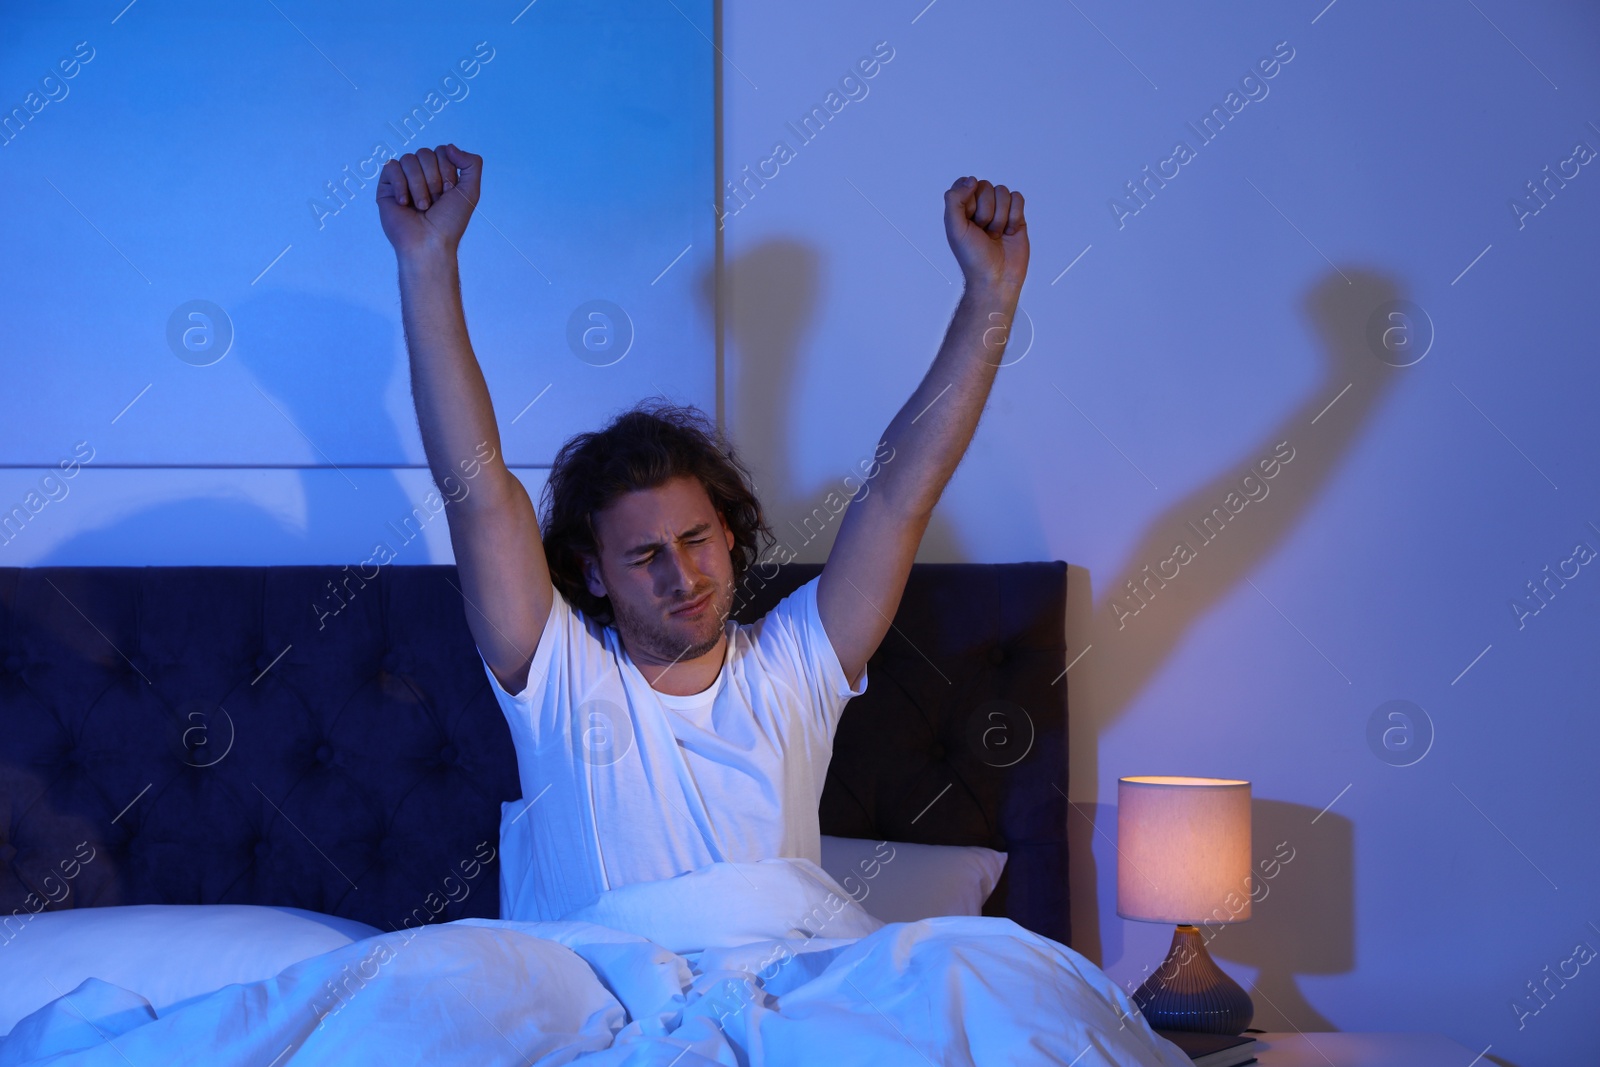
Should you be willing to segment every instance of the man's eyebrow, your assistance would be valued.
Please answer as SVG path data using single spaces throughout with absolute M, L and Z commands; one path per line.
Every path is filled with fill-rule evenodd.
M 632 557 L 655 551 L 664 547 L 664 542 L 653 542 L 639 545 L 627 550 L 622 554 L 626 557 Z M 680 539 L 692 537 L 708 530 L 712 527 L 709 522 L 701 522 L 678 535 Z

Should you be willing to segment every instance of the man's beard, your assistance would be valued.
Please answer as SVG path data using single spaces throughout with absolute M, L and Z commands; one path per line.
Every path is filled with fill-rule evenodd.
M 712 585 L 710 599 L 697 617 L 680 621 L 679 626 L 686 622 L 692 628 L 687 635 L 671 622 L 657 614 L 638 615 L 619 598 L 612 598 L 612 606 L 618 631 L 623 636 L 625 645 L 640 649 L 656 658 L 677 662 L 698 658 L 714 649 L 722 637 L 726 620 L 731 610 L 732 588 L 731 583 L 727 586 Z M 689 602 L 705 594 L 703 590 L 684 602 Z

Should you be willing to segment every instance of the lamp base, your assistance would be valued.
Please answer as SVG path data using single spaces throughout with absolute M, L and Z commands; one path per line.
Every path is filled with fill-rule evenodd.
M 1253 1016 L 1253 1004 L 1247 992 L 1217 966 L 1207 952 L 1204 939 L 1195 925 L 1179 924 L 1176 928 L 1169 953 L 1159 969 L 1149 977 L 1132 996 L 1150 1027 L 1156 1028 L 1232 1035 L 1239 1035 L 1250 1023 Z

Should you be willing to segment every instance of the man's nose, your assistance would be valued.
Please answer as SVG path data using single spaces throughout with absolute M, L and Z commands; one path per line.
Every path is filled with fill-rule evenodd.
M 670 597 L 681 592 L 685 594 L 692 592 L 695 588 L 699 573 L 692 554 L 682 546 L 674 546 L 670 552 L 663 554 L 669 562 L 664 577 L 666 581 L 666 588 L 663 595 Z

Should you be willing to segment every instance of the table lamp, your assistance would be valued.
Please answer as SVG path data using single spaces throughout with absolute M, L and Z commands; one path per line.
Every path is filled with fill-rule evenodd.
M 1251 797 L 1249 781 L 1194 777 L 1130 776 L 1118 780 L 1118 915 L 1127 919 L 1177 924 L 1169 952 L 1162 964 L 1132 996 L 1150 1027 L 1238 1035 L 1250 1024 L 1254 1008 L 1249 994 L 1213 962 L 1197 924 L 1239 923 L 1251 918 Z

